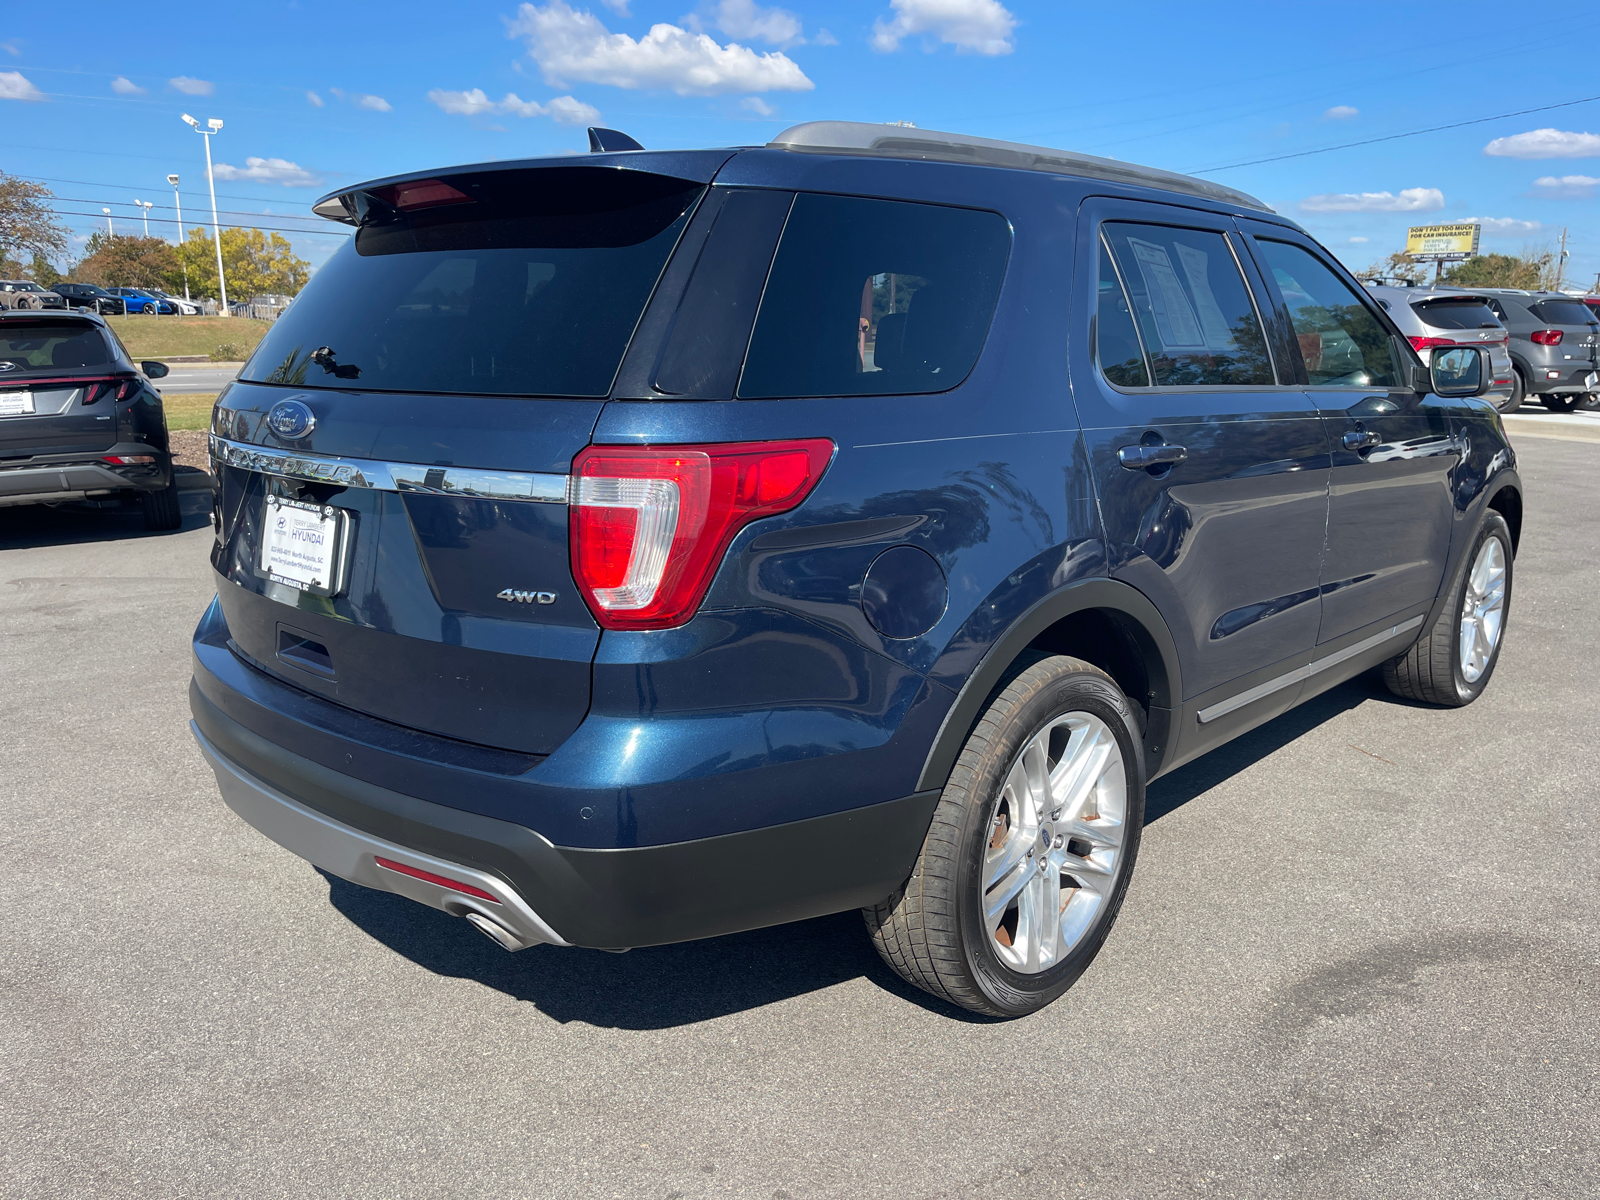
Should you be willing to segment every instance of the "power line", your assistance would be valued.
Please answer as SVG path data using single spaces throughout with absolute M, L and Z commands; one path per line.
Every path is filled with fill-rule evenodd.
M 1479 118 L 1315 149 L 1268 157 L 1215 167 L 1188 171 L 1192 175 L 1201 175 L 1248 166 L 1281 161 L 1412 137 L 1435 132 L 1492 122 L 1509 118 L 1600 101 L 1600 95 Z
M 149 191 L 153 194 L 157 191 L 172 186 L 164 182 L 145 186 L 116 184 L 99 181 L 89 181 L 30 175 L 24 176 L 31 180 L 128 191 L 139 190 Z M 234 199 L 265 204 L 277 203 L 273 198 L 224 193 L 218 192 L 218 197 L 224 199 Z M 198 202 L 204 202 L 209 194 L 195 191 L 189 194 Z
M 249 217 L 267 217 L 309 222 L 318 227 L 327 223 L 325 219 L 311 215 L 302 218 L 294 214 L 274 213 L 260 213 L 247 210 L 218 210 L 219 214 Z M 119 205 L 133 210 L 133 216 L 125 219 L 140 219 L 144 207 L 132 201 L 105 201 L 92 198 L 50 197 L 54 202 L 68 204 L 78 203 Z M 153 205 L 149 211 L 177 212 L 175 206 Z M 193 224 L 205 224 L 204 219 L 197 219 Z M 150 220 L 168 220 L 152 216 Z
M 257 229 L 267 232 L 292 233 L 305 235 L 338 236 L 349 236 L 336 229 L 324 230 L 268 226 L 235 222 L 217 222 L 222 228 L 239 229 Z M 88 218 L 96 222 L 105 221 L 105 214 L 97 212 L 72 212 L 56 210 L 57 216 Z M 178 224 L 174 218 L 150 218 L 157 223 Z M 121 218 L 127 223 L 139 218 L 125 216 Z M 209 221 L 195 227 L 204 229 L 209 226 Z

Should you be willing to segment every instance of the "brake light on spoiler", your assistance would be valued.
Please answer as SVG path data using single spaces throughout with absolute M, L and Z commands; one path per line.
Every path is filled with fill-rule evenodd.
M 589 446 L 573 459 L 569 520 L 572 574 L 597 622 L 604 628 L 623 630 L 662 629 L 680 625 L 694 615 L 732 539 L 750 522 L 796 508 L 811 493 L 827 468 L 836 447 L 830 439 L 664 446 Z

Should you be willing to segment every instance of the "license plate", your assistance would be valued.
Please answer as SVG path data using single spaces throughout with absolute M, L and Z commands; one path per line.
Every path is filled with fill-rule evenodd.
M 349 513 L 342 509 L 269 496 L 264 510 L 259 567 L 262 573 L 274 581 L 318 595 L 333 596 L 342 589 L 348 537 Z
M 34 401 L 30 390 L 0 392 L 0 417 L 23 415 L 33 415 L 35 411 Z

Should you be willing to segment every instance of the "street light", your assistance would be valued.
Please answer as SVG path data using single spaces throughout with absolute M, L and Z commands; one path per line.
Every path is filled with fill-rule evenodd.
M 178 192 L 179 174 L 169 174 L 166 179 L 174 189 L 178 228 L 178 243 L 181 248 L 185 240 L 185 232 L 181 212 L 181 197 Z M 180 260 L 182 264 L 184 277 L 185 300 L 190 301 L 189 285 L 187 273 L 187 264 L 180 251 Z
M 223 127 L 223 121 L 215 118 L 208 119 L 206 129 L 202 129 L 195 118 L 186 113 L 181 115 L 183 121 L 203 136 L 205 144 L 208 183 L 213 214 L 213 233 L 219 277 L 220 315 L 225 317 L 229 315 L 225 280 L 220 240 L 220 228 L 217 215 L 210 145 L 210 138 Z
M 153 206 L 153 202 L 146 202 L 135 199 L 134 203 L 136 207 L 142 210 L 144 233 L 145 238 L 149 238 L 148 219 L 148 212 Z
M 102 212 L 106 217 L 108 225 L 108 235 L 114 237 L 114 228 L 112 224 L 111 211 L 108 207 L 103 207 Z

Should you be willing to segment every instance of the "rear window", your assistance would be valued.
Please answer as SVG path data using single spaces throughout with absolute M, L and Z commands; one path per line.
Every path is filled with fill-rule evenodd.
M 1576 300 L 1546 300 L 1529 305 L 1530 310 L 1537 319 L 1549 325 L 1583 325 L 1596 320 L 1586 304 Z
M 1483 300 L 1470 298 L 1444 298 L 1414 302 L 1412 308 L 1425 323 L 1435 328 L 1454 330 L 1470 330 L 1499 328 L 1499 323 L 1494 313 Z
M 607 394 L 638 319 L 703 187 L 698 183 L 635 171 L 553 168 L 440 177 L 461 198 L 364 226 L 318 272 L 268 333 L 240 376 L 248 381 L 299 387 L 447 393 L 595 397 Z
M 802 193 L 796 197 L 775 256 L 754 327 L 738 391 L 741 398 L 934 393 L 954 388 L 970 373 L 982 349 L 999 294 L 1011 240 L 1009 223 L 998 213 L 928 204 Z
M 0 369 L 0 384 L 20 372 L 58 371 L 107 366 L 111 360 L 106 343 L 98 329 L 76 321 L 27 321 L 7 320 L 0 323 L 0 365 L 11 364 L 9 368 Z

